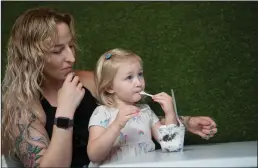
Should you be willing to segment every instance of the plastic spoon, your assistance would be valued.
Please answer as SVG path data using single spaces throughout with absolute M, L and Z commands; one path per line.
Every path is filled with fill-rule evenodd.
M 143 91 L 140 92 L 141 95 L 144 95 L 152 97 L 154 96 Z

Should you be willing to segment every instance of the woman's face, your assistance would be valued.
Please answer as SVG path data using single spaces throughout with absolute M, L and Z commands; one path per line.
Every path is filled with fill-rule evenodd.
M 48 60 L 46 62 L 43 72 L 45 76 L 48 80 L 63 80 L 66 78 L 67 74 L 73 71 L 72 67 L 75 61 L 75 52 L 74 45 L 71 32 L 70 33 L 70 29 L 68 25 L 64 23 L 59 23 L 57 24 L 58 38 L 57 42 L 54 47 L 50 52 L 50 55 Z

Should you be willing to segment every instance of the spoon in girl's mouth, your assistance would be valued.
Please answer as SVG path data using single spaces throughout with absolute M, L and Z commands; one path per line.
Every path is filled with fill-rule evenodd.
M 152 97 L 154 96 L 143 91 L 140 92 L 141 95 L 144 95 Z

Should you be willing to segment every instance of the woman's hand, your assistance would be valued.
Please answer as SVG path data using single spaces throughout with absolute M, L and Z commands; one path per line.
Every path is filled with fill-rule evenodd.
M 215 136 L 213 135 L 217 133 L 216 123 L 209 117 L 205 116 L 198 116 L 194 117 L 184 117 L 184 122 L 188 131 L 194 134 L 196 134 L 202 137 L 203 138 L 208 140 L 209 138 Z
M 77 76 L 73 76 L 76 74 L 72 73 L 69 73 L 66 78 L 62 86 L 58 92 L 58 100 L 57 104 L 59 109 L 61 108 L 63 110 L 58 110 L 62 112 L 62 114 L 57 114 L 66 117 L 73 117 L 75 112 L 75 111 L 80 103 L 85 93 L 85 91 L 83 88 L 83 84 L 79 81 L 79 77 Z

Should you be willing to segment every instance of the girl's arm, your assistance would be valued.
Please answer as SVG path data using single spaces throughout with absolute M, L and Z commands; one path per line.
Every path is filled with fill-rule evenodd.
M 99 126 L 91 126 L 89 129 L 89 137 L 87 149 L 88 156 L 91 161 L 94 162 L 98 163 L 102 161 L 107 157 L 113 146 L 117 138 L 120 134 L 120 128 L 114 121 L 107 129 L 103 127 Z
M 172 115 L 170 116 L 171 115 L 166 115 L 165 118 L 164 117 L 161 121 L 157 121 L 151 129 L 152 131 L 152 135 L 157 142 L 159 142 L 160 138 L 157 129 L 158 131 L 161 127 L 162 126 L 167 126 L 173 124 L 173 125 L 177 125 L 178 123 L 176 117 Z M 154 114 L 153 114 L 153 115 L 157 116 Z
M 180 150 L 183 146 L 184 134 L 185 131 L 184 128 L 180 127 L 178 127 L 177 120 L 175 116 L 166 115 L 165 118 L 164 123 L 166 124 L 162 125 L 161 123 L 158 119 L 158 118 L 152 110 L 152 121 L 156 122 L 154 123 L 151 129 L 152 131 L 152 135 L 155 139 L 158 143 L 159 142 L 163 151 L 176 151 Z
M 111 113 L 115 111 L 110 112 L 108 109 L 107 111 L 105 106 L 100 106 L 95 109 L 95 110 L 92 115 L 89 124 L 89 138 L 88 142 L 87 151 L 89 158 L 92 162 L 98 163 L 106 159 L 120 133 L 121 130 L 125 125 L 130 118 L 138 114 L 134 113 L 140 110 L 134 106 L 129 106 L 123 109 L 124 110 L 119 110 L 117 115 L 114 121 L 109 126 L 109 122 L 111 119 Z

